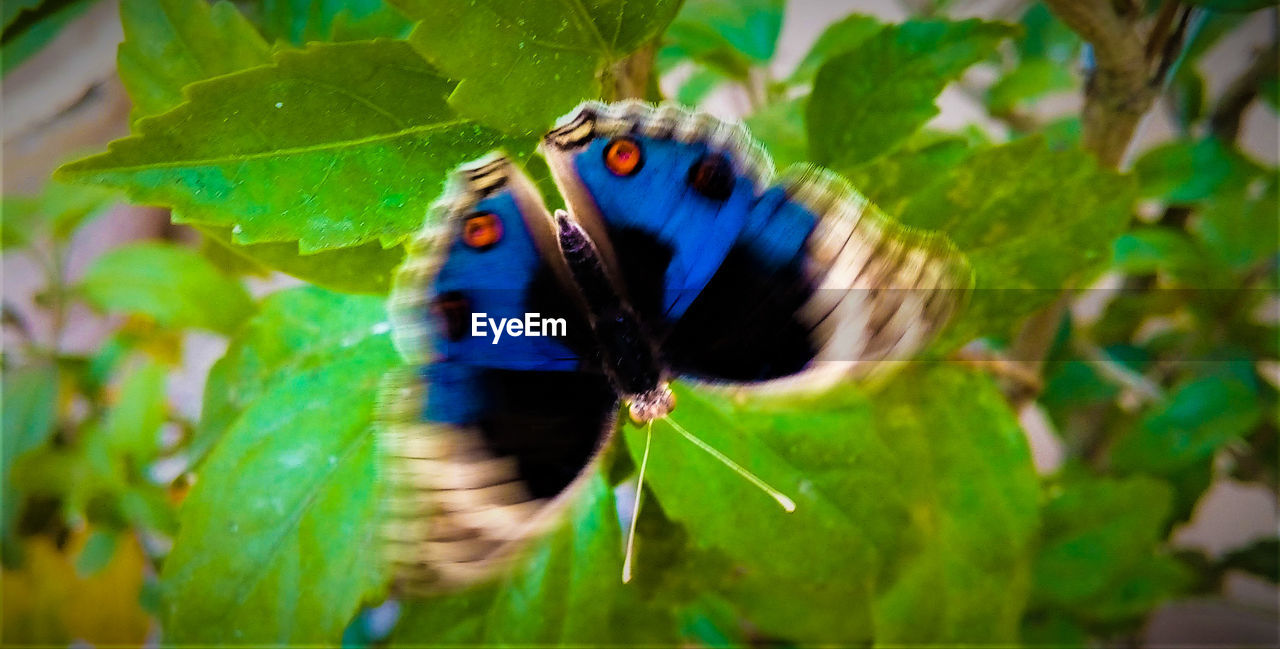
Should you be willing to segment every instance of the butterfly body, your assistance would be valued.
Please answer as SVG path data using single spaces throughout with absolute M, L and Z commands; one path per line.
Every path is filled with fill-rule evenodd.
M 582 477 L 592 472 L 615 429 L 620 403 L 637 424 L 666 416 L 676 404 L 668 383 L 676 378 L 755 387 L 790 382 L 808 385 L 878 368 L 881 361 L 902 359 L 920 348 L 949 318 L 971 281 L 968 266 L 944 238 L 899 227 L 829 172 L 804 169 L 776 181 L 768 157 L 740 126 L 677 108 L 626 102 L 618 104 L 587 103 L 545 137 L 541 149 L 569 211 L 551 215 L 529 179 L 510 161 L 498 155 L 464 167 L 421 237 L 400 272 L 391 306 L 398 344 L 410 370 L 396 374 L 387 391 L 389 477 L 395 494 L 388 548 L 406 590 L 465 585 L 510 565 L 523 547 L 553 524 Z M 562 320 L 568 329 L 553 336 L 476 336 L 476 317 L 514 319 L 533 313 Z
M 562 212 L 556 214 L 561 250 L 589 315 L 590 324 L 598 346 L 602 368 L 627 406 L 632 422 L 643 424 L 666 415 L 674 406 L 674 396 L 665 379 L 667 372 L 660 361 L 658 347 L 629 304 L 620 296 L 607 275 L 597 250 L 585 232 Z

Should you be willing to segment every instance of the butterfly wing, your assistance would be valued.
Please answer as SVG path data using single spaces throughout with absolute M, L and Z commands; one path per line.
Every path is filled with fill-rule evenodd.
M 944 237 L 907 228 L 888 218 L 836 175 L 816 168 L 799 168 L 776 181 L 770 158 L 741 126 L 667 105 L 655 108 L 634 101 L 615 104 L 587 103 L 544 139 L 543 150 L 572 213 L 598 238 L 610 242 L 600 250 L 662 345 L 673 371 L 706 379 L 741 382 L 766 381 L 803 373 L 807 377 L 871 371 L 885 360 L 904 359 L 920 349 L 954 312 L 973 281 L 966 261 Z M 621 172 L 611 156 L 623 140 L 640 153 L 640 161 Z
M 581 346 L 568 336 L 476 335 L 476 320 L 524 319 L 526 312 L 565 320 L 568 335 L 588 329 L 564 282 L 552 226 L 537 190 L 507 159 L 498 157 L 460 169 L 433 219 L 443 225 L 426 231 L 411 245 L 409 257 L 399 272 L 390 307 L 397 344 L 409 367 L 389 377 L 384 396 L 384 441 L 391 498 L 386 532 L 388 553 L 402 590 L 412 592 L 465 584 L 493 573 L 509 563 L 521 547 L 553 523 L 576 480 L 587 471 L 613 428 L 618 401 L 604 376 L 572 348 Z

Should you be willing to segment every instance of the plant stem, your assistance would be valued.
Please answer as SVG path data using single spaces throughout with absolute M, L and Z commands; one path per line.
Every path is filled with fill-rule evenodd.
M 1233 143 L 1238 136 L 1244 111 L 1257 96 L 1262 82 L 1277 75 L 1278 63 L 1280 52 L 1277 44 L 1273 42 L 1265 51 L 1258 53 L 1250 66 L 1231 83 L 1217 103 L 1210 117 L 1210 132 L 1227 144 Z
M 62 247 L 55 241 L 52 246 L 50 268 L 49 289 L 51 293 L 52 305 L 51 349 L 55 354 L 59 353 L 62 335 L 66 322 L 66 298 L 64 265 L 65 261 Z
M 1143 14 L 1138 0 L 1046 0 L 1046 4 L 1055 15 L 1092 45 L 1095 65 L 1087 77 L 1082 118 L 1084 148 L 1094 154 L 1104 167 L 1119 168 L 1141 119 L 1149 110 L 1160 93 L 1165 75 L 1180 48 L 1187 17 L 1186 8 L 1176 29 L 1169 31 L 1181 6 L 1176 0 L 1163 4 L 1148 38 L 1142 38 L 1137 25 Z M 1065 291 L 1054 303 L 1029 317 L 1011 345 L 1011 356 L 1036 374 L 1040 372 L 1059 324 L 1067 312 L 1072 295 Z M 1036 395 L 1011 394 L 1010 398 L 1017 403 Z
M 1142 116 L 1149 110 L 1160 91 L 1163 80 L 1159 73 L 1168 68 L 1171 38 L 1169 27 L 1179 6 L 1178 2 L 1166 2 L 1148 39 L 1142 39 L 1137 24 L 1141 17 L 1140 6 L 1127 0 L 1045 0 L 1050 10 L 1093 46 L 1095 64 L 1086 82 L 1083 128 L 1084 147 L 1096 155 L 1104 166 L 1115 168 L 1119 166 Z
M 602 76 L 602 97 L 607 101 L 616 101 L 626 99 L 644 99 L 649 98 L 650 83 L 653 76 L 654 61 L 657 49 L 658 40 L 654 39 L 610 66 Z

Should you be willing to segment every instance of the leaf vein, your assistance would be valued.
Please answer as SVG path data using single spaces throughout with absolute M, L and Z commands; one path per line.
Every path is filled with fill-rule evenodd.
M 84 165 L 112 155 L 112 151 L 66 168 L 71 173 L 83 173 L 95 171 L 126 172 L 153 169 L 176 168 L 201 165 L 218 165 L 280 157 L 355 147 L 454 127 L 471 123 L 466 118 L 451 121 L 413 127 L 389 133 L 383 133 L 356 139 L 320 143 L 311 145 L 210 158 L 164 161 L 114 167 L 92 167 L 84 168 Z
M 315 488 L 290 513 L 271 542 L 264 558 L 268 559 L 279 552 L 286 536 L 296 527 L 304 514 L 315 500 L 322 486 L 331 479 L 339 467 L 343 465 L 363 444 L 371 439 L 368 435 L 355 434 L 346 445 L 337 461 L 330 465 L 314 484 Z M 260 572 L 252 572 L 241 579 L 233 591 L 237 594 L 233 597 L 232 604 L 225 609 L 226 615 L 230 615 L 232 611 L 245 603 L 255 587 L 264 575 Z

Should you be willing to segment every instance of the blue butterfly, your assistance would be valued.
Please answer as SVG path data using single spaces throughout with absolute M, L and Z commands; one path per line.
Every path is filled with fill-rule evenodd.
M 670 105 L 584 103 L 539 145 L 568 211 L 549 212 L 535 184 L 509 159 L 497 153 L 457 170 L 448 190 L 399 272 L 390 307 L 398 347 L 413 372 L 397 374 L 386 391 L 386 442 L 397 525 L 388 526 L 388 549 L 404 590 L 429 590 L 472 583 L 511 564 L 520 549 L 555 523 L 579 481 L 591 473 L 616 429 L 620 407 L 637 426 L 669 415 L 675 406 L 670 380 L 813 389 L 912 356 L 949 320 L 973 283 L 971 269 L 945 237 L 898 226 L 832 172 L 804 166 L 776 178 L 770 158 L 742 126 Z

